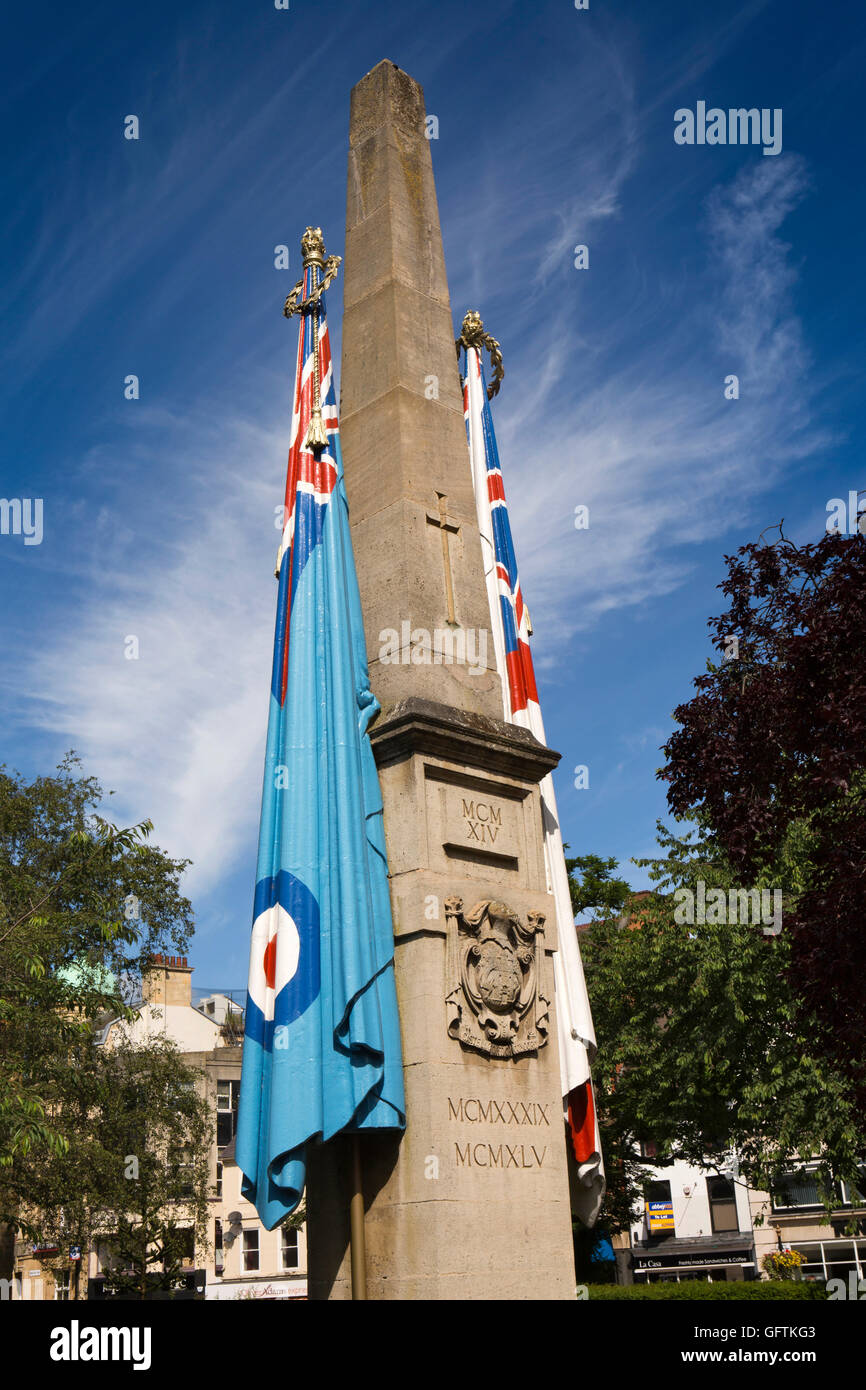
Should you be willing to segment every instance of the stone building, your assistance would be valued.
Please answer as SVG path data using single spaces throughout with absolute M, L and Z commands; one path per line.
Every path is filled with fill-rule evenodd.
M 223 1046 L 208 1052 L 190 1054 L 186 1060 L 200 1072 L 216 1115 L 212 1161 L 213 1193 L 210 1203 L 206 1293 L 207 1299 L 304 1299 L 307 1293 L 306 1232 L 284 1227 L 269 1232 L 263 1227 L 252 1204 L 241 1195 L 241 1172 L 235 1160 L 234 1144 L 241 1071 L 242 1046 Z
M 736 1175 L 736 1164 L 733 1156 L 727 1169 L 714 1175 L 681 1161 L 654 1168 L 652 1145 L 646 1145 L 647 1175 L 641 1206 L 634 1212 L 630 1230 L 614 1238 L 618 1281 L 625 1283 L 662 1282 L 701 1279 L 716 1281 L 752 1279 L 759 1277 L 749 1191 Z
M 814 1164 L 806 1164 L 802 1173 L 792 1173 L 770 1193 L 750 1189 L 749 1195 L 754 1223 L 756 1255 L 759 1269 L 765 1256 L 780 1247 L 792 1247 L 806 1258 L 801 1271 L 802 1278 L 824 1282 L 830 1279 L 842 1279 L 847 1284 L 853 1272 L 858 1282 L 866 1277 L 866 1167 L 859 1190 L 844 1183 L 837 1184 L 835 1195 L 837 1200 L 828 1217 L 818 1189 Z
M 860 1190 L 840 1182 L 835 1191 L 836 1201 L 829 1215 L 820 1197 L 814 1163 L 806 1164 L 802 1172 L 792 1172 L 769 1193 L 751 1188 L 738 1177 L 734 1159 L 727 1171 L 714 1175 L 685 1163 L 653 1168 L 651 1144 L 646 1151 L 648 1177 L 640 1207 L 634 1213 L 630 1229 L 613 1237 L 619 1283 L 696 1279 L 720 1280 L 769 1278 L 762 1261 L 773 1251 L 790 1247 L 804 1255 L 800 1278 L 822 1282 L 840 1278 L 847 1289 L 850 1278 L 866 1279 L 866 1170 Z

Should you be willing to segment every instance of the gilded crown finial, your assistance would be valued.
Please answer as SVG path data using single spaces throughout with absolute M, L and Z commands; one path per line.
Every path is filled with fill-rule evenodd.
M 485 346 L 489 350 L 493 372 L 493 379 L 487 390 L 488 399 L 492 399 L 499 391 L 504 375 L 503 359 L 499 343 L 490 334 L 485 332 L 479 311 L 468 311 L 464 316 L 461 327 L 461 335 L 454 341 L 459 356 L 462 348 L 472 348 L 480 353 Z
M 483 345 L 484 331 L 482 320 L 479 311 L 468 311 L 465 315 L 461 327 L 461 340 L 465 346 L 471 346 L 479 348 Z
M 287 319 L 297 313 L 306 314 L 317 312 L 322 293 L 330 286 L 337 274 L 342 258 L 335 255 L 326 255 L 321 227 L 306 227 L 301 240 L 304 270 L 314 266 L 323 272 L 321 279 L 314 272 L 313 279 L 313 286 L 307 296 L 303 298 L 305 279 L 302 275 L 286 299 L 283 312 Z
M 324 267 L 325 259 L 325 251 L 322 231 L 320 227 L 307 226 L 301 240 L 301 247 L 304 267 L 314 264 Z

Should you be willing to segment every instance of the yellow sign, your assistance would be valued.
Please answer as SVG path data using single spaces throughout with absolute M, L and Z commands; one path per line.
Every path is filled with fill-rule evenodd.
M 645 1205 L 647 1226 L 649 1233 L 653 1234 L 663 1231 L 675 1231 L 675 1226 L 672 1202 L 653 1202 L 647 1201 Z

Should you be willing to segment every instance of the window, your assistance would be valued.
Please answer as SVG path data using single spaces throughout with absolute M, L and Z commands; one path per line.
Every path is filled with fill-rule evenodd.
M 217 1107 L 218 1111 L 237 1110 L 240 1081 L 233 1079 L 218 1079 L 217 1084 Z
M 235 1134 L 240 1084 L 238 1080 L 224 1079 L 217 1079 L 217 1148 L 223 1148 L 230 1143 Z
M 823 1206 L 826 1196 L 835 1208 L 855 1207 L 860 1208 L 866 1205 L 866 1198 L 863 1194 L 866 1187 L 866 1173 L 861 1169 L 859 1185 L 848 1182 L 838 1181 L 829 1189 L 822 1187 L 817 1171 L 811 1170 L 787 1174 L 777 1181 L 773 1189 L 773 1209 L 778 1210 L 794 1209 Z
M 821 1206 L 822 1203 L 815 1172 L 789 1173 L 777 1182 L 773 1190 L 773 1209 L 781 1209 Z
M 640 1152 L 642 1157 L 646 1159 L 654 1159 L 657 1155 L 657 1146 L 656 1141 L 649 1139 L 640 1141 Z
M 243 1231 L 243 1266 L 244 1272 L 256 1272 L 259 1268 L 259 1229 L 248 1229 Z
M 284 1226 L 281 1232 L 281 1266 L 283 1270 L 297 1269 L 299 1265 L 299 1242 L 297 1229 Z
M 803 1280 L 825 1282 L 832 1277 L 843 1278 L 846 1282 L 849 1273 L 855 1270 L 859 1280 L 866 1275 L 866 1240 L 840 1241 L 829 1240 L 822 1242 L 796 1242 L 793 1247 L 805 1256 L 806 1263 L 800 1267 Z
M 823 1243 L 823 1253 L 829 1277 L 847 1279 L 850 1272 L 854 1271 L 859 1275 L 854 1241 L 836 1241 Z
M 215 1194 L 217 1198 L 222 1198 L 223 1194 L 223 1164 L 218 1161 L 216 1165 L 216 1173 Z
M 222 1277 L 224 1268 L 224 1259 L 222 1222 L 217 1218 L 214 1223 L 215 1272 L 218 1277 Z
M 665 1180 L 651 1180 L 644 1183 L 644 1197 L 647 1202 L 671 1202 L 671 1186 L 669 1181 Z
M 735 1188 L 732 1180 L 722 1177 L 708 1177 L 707 1182 L 712 1232 L 717 1233 L 739 1231 Z
M 858 1183 L 842 1182 L 839 1185 L 841 1201 L 839 1205 L 861 1207 L 866 1206 L 866 1169 L 861 1169 Z
M 188 1198 L 194 1196 L 194 1166 L 191 1153 L 185 1149 L 175 1151 L 174 1158 L 175 1174 L 177 1183 L 175 1196 L 179 1198 Z
M 54 1278 L 54 1297 L 55 1301 L 68 1301 L 70 1297 L 70 1273 L 68 1270 L 55 1273 Z

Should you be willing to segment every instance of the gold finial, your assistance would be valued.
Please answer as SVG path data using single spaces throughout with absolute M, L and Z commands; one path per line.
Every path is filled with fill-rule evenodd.
M 473 348 L 480 353 L 485 346 L 489 350 L 493 373 L 493 379 L 487 390 L 488 399 L 492 399 L 499 391 L 504 375 L 503 359 L 499 343 L 489 334 L 484 331 L 482 320 L 479 311 L 468 311 L 464 317 L 461 328 L 461 334 L 455 341 L 458 358 L 462 348 Z
M 308 226 L 301 240 L 301 248 L 303 256 L 303 263 L 305 268 L 313 264 L 323 267 L 325 263 L 325 250 L 321 228 Z
M 283 312 L 288 319 L 295 314 L 313 315 L 313 397 L 311 419 L 302 447 L 316 453 L 327 447 L 328 436 L 321 411 L 319 353 L 319 320 L 321 309 L 321 296 L 336 276 L 342 259 L 338 256 L 326 256 L 321 228 L 308 226 L 300 240 L 305 272 L 310 270 L 310 291 L 306 299 L 299 298 L 304 292 L 305 275 L 298 281 L 286 299 Z
M 301 240 L 301 246 L 304 268 L 315 267 L 312 279 L 313 283 L 307 299 L 300 299 L 304 289 L 304 276 L 298 281 L 286 299 L 283 312 L 288 319 L 295 314 L 318 313 L 319 301 L 323 292 L 327 289 L 336 277 L 342 258 L 335 255 L 326 255 L 321 228 L 308 227 Z M 324 272 L 319 280 L 319 270 Z
M 484 332 L 482 320 L 479 311 L 467 311 L 462 322 L 460 341 L 465 345 L 480 349 L 483 344 Z

